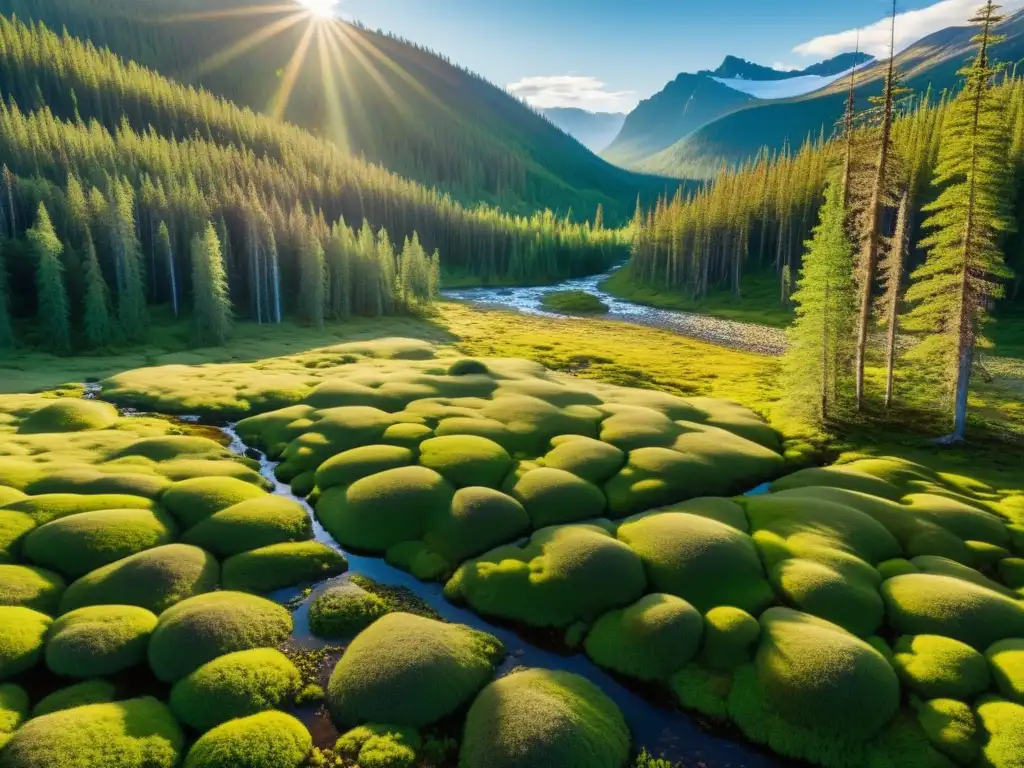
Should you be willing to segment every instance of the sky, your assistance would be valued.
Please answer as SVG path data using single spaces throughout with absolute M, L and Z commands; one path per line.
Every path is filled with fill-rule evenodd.
M 595 111 L 627 111 L 665 86 L 679 73 L 716 68 L 727 53 L 777 68 L 800 68 L 843 52 L 853 50 L 860 30 L 861 49 L 880 57 L 887 53 L 889 0 L 598 0 L 337 0 L 341 15 L 423 44 L 540 107 L 574 106 Z M 982 0 L 898 0 L 897 50 L 938 29 L 963 24 Z M 1024 0 L 1002 0 L 1004 12 L 1024 9 Z

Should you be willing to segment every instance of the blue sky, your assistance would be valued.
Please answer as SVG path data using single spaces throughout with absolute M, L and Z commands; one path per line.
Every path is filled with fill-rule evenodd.
M 887 24 L 878 25 L 892 7 L 889 0 L 589 0 L 338 0 L 341 13 L 425 45 L 542 106 L 575 105 L 599 111 L 626 110 L 657 91 L 680 72 L 716 67 L 727 53 L 765 64 L 801 67 L 854 47 L 854 29 L 863 27 L 862 37 L 869 52 L 882 53 L 888 42 Z M 964 20 L 981 0 L 899 0 L 898 48 L 936 30 Z M 1024 7 L 1024 0 L 1002 0 L 1006 10 Z

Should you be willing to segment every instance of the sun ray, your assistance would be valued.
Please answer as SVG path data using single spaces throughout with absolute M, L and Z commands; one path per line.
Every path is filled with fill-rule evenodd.
M 357 60 L 378 86 L 383 94 L 401 115 L 408 117 L 408 107 L 398 95 L 369 58 L 360 51 L 357 46 L 358 36 L 350 33 L 344 24 L 340 22 L 333 26 L 338 38 L 338 42 L 350 56 Z
M 228 48 L 210 57 L 196 66 L 189 74 L 191 76 L 202 75 L 218 69 L 257 46 L 284 32 L 310 16 L 307 12 L 298 12 L 266 26 L 239 40 Z
M 327 25 L 317 25 L 317 35 L 316 46 L 318 52 L 328 120 L 328 137 L 347 152 L 349 144 L 349 139 L 345 122 L 340 103 L 339 91 L 336 82 L 334 69 L 335 63 L 331 57 L 330 43 Z M 339 61 L 337 65 L 342 66 L 343 62 Z
M 257 15 L 269 15 L 274 14 L 308 12 L 294 2 L 275 5 L 255 5 L 237 8 L 198 12 L 186 13 L 166 17 L 160 21 L 164 23 L 172 23 L 218 19 L 237 17 L 249 17 Z
M 271 103 L 270 112 L 274 118 L 283 119 L 297 80 L 308 52 L 314 33 L 319 25 L 312 20 L 308 25 L 301 39 L 284 70 L 280 86 Z
M 354 83 L 352 73 L 348 65 L 349 61 L 341 47 L 348 49 L 348 45 L 344 43 L 338 32 L 342 22 L 338 22 L 325 26 L 325 38 L 330 51 L 332 61 L 335 65 L 341 80 L 341 93 L 345 94 L 347 101 L 348 109 L 342 117 L 350 136 L 355 135 L 366 137 L 370 135 L 366 114 L 360 90 Z M 355 134 L 351 133 L 356 127 L 362 131 Z

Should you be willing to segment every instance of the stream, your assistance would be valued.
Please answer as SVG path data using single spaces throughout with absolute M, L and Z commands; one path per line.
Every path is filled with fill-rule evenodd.
M 778 761 L 750 745 L 715 735 L 704 730 L 690 717 L 678 710 L 653 704 L 600 669 L 583 654 L 565 655 L 542 649 L 523 639 L 512 629 L 490 623 L 471 611 L 453 605 L 444 598 L 441 584 L 421 582 L 409 574 L 387 564 L 383 559 L 354 555 L 346 552 L 320 524 L 309 504 L 292 493 L 290 486 L 277 480 L 274 474 L 275 463 L 261 453 L 259 457 L 260 472 L 273 486 L 273 493 L 290 498 L 302 504 L 312 520 L 315 539 L 343 553 L 350 567 L 346 574 L 318 585 L 310 595 L 293 614 L 295 623 L 294 639 L 304 647 L 316 648 L 328 645 L 311 634 L 308 624 L 308 609 L 313 597 L 328 587 L 355 574 L 364 576 L 382 585 L 406 588 L 446 620 L 466 625 L 499 637 L 509 653 L 498 674 L 519 666 L 564 670 L 583 676 L 601 688 L 620 708 L 632 733 L 635 749 L 646 748 L 652 755 L 699 768 L 765 768 L 781 765 Z M 230 440 L 230 449 L 241 456 L 249 449 L 238 435 L 232 424 L 221 429 Z M 292 590 L 278 596 L 293 597 L 296 591 Z M 766 490 L 767 484 L 751 492 L 758 493 Z
M 530 314 L 556 318 L 579 318 L 576 316 L 549 312 L 540 307 L 543 296 L 558 291 L 579 290 L 598 296 L 610 309 L 603 315 L 586 316 L 638 324 L 675 332 L 681 335 L 736 349 L 770 355 L 781 355 L 785 349 L 785 331 L 767 326 L 721 319 L 690 312 L 654 308 L 614 297 L 601 289 L 600 284 L 616 271 L 617 267 L 608 273 L 569 280 L 553 285 L 534 287 L 485 287 L 443 290 L 442 297 L 485 307 L 497 307 L 515 310 Z

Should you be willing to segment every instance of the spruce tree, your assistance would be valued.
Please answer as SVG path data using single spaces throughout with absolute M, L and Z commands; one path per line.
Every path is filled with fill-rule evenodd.
M 37 311 L 38 325 L 44 346 L 57 353 L 65 354 L 71 352 L 71 333 L 68 300 L 64 283 L 64 268 L 60 258 L 63 246 L 56 234 L 49 214 L 44 204 L 40 202 L 35 225 L 25 233 L 36 264 Z
M 83 324 L 87 346 L 94 349 L 108 347 L 115 339 L 115 327 L 110 312 L 108 289 L 99 264 L 91 236 L 87 236 L 84 247 L 85 292 L 83 303 Z
M 233 324 L 232 311 L 220 241 L 215 226 L 209 222 L 203 234 L 194 237 L 191 244 L 193 299 L 193 316 L 196 341 L 202 345 L 222 345 L 230 338 Z
M 892 238 L 887 244 L 884 258 L 880 265 L 880 271 L 883 280 L 884 292 L 881 298 L 882 323 L 887 327 L 886 348 L 886 381 L 885 404 L 886 408 L 891 408 L 894 395 L 894 389 L 897 335 L 899 327 L 899 314 L 906 261 L 909 255 L 911 210 L 910 205 L 910 191 L 903 193 L 898 210 L 895 230 Z
M 122 332 L 128 340 L 136 342 L 144 340 L 148 329 L 148 314 L 146 306 L 144 281 L 142 271 L 140 249 L 136 229 L 133 189 L 128 181 L 115 180 L 113 184 L 110 215 L 111 229 L 110 236 L 115 262 L 115 273 L 117 280 L 117 313 Z
M 303 235 L 300 245 L 299 263 L 300 273 L 298 314 L 303 321 L 321 330 L 324 325 L 324 311 L 326 298 L 325 281 L 325 256 L 324 249 L 319 239 L 310 231 Z
M 823 425 L 847 400 L 848 367 L 854 348 L 853 334 L 855 317 L 853 266 L 854 247 L 847 233 L 841 181 L 828 185 L 818 225 L 807 248 L 796 290 L 792 296 L 797 318 L 789 330 L 789 347 L 784 360 L 785 387 L 790 411 L 811 422 Z
M 989 47 L 1003 38 L 993 34 L 993 28 L 1002 20 L 991 0 L 970 21 L 981 26 L 976 57 L 961 73 L 967 78 L 964 87 L 951 104 L 943 126 L 934 184 L 941 190 L 936 200 L 923 209 L 930 214 L 923 226 L 930 233 L 921 243 L 928 252 L 927 262 L 913 273 L 906 299 L 914 305 L 904 325 L 927 335 L 911 353 L 911 358 L 936 365 L 953 403 L 953 431 L 943 442 L 963 441 L 966 430 L 969 390 L 976 349 L 987 345 L 984 333 L 991 301 L 1004 295 L 1001 281 L 1011 276 L 1000 247 L 1005 235 L 1012 230 L 1012 188 L 1009 158 L 1010 140 L 1005 111 L 1005 92 L 993 88 L 993 80 L 1000 68 L 989 62 Z
M 4 255 L 6 238 L 0 231 L 0 349 L 9 349 L 15 345 L 15 341 L 10 304 L 9 282 L 5 257 Z
M 177 278 L 177 270 L 169 231 L 166 222 L 161 221 L 157 230 L 155 245 L 157 261 L 163 265 L 163 270 L 167 274 L 173 314 L 177 318 L 179 314 L 179 300 Z

